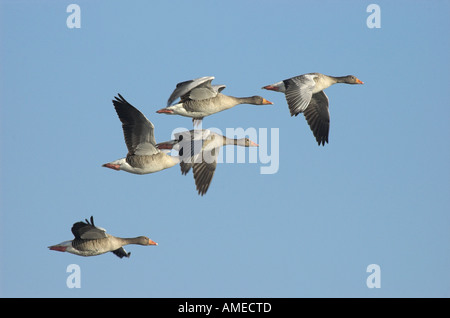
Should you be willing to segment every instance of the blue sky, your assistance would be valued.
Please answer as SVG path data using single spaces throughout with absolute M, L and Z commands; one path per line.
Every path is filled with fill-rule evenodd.
M 0 1 L 0 165 L 0 297 L 450 297 L 450 181 L 449 38 L 448 1 L 213 1 Z M 111 101 L 118 92 L 154 122 L 156 141 L 169 140 L 174 129 L 193 127 L 190 118 L 157 114 L 178 82 L 203 76 L 215 76 L 214 83 L 227 85 L 223 93 L 235 96 L 261 95 L 275 104 L 270 106 L 242 105 L 204 119 L 203 128 L 252 128 L 278 131 L 279 169 L 275 174 L 260 174 L 263 163 L 220 163 L 207 195 L 197 196 L 192 175 L 182 176 L 178 166 L 158 173 L 140 176 L 101 168 L 102 164 L 122 157 L 127 153 L 120 124 Z M 365 85 L 334 85 L 326 90 L 330 103 L 331 123 L 329 144 L 319 148 L 303 116 L 291 117 L 283 94 L 262 90 L 262 86 L 311 71 L 338 76 L 355 74 Z M 89 258 L 47 250 L 47 246 L 71 239 L 71 225 L 91 216 L 111 234 L 125 237 L 146 235 L 160 244 L 155 247 L 129 246 L 130 259 L 120 259 L 111 253 Z M 81 7 L 81 28 L 68 29 L 66 7 L 73 2 Z M 381 288 L 368 288 L 366 267 L 373 263 L 381 266 Z M 366 7 L 375 2 L 381 9 L 381 28 L 368 28 Z M 81 288 L 67 288 L 68 265 L 77 263 L 81 270 Z M 270 143 L 260 136 L 255 141 L 271 149 Z

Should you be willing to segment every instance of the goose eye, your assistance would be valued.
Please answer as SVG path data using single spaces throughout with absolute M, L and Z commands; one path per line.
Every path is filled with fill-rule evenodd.
M 183 139 L 183 135 L 181 135 L 178 137 L 178 141 L 182 141 Z

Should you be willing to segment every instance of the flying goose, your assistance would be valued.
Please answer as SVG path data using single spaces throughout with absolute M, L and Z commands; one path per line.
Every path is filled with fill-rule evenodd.
M 49 246 L 49 249 L 62 252 L 66 252 L 82 256 L 94 256 L 106 253 L 111 252 L 120 258 L 126 257 L 130 257 L 131 252 L 126 252 L 123 246 L 131 244 L 144 245 L 159 245 L 146 236 L 142 236 L 131 238 L 122 238 L 107 234 L 105 229 L 95 226 L 92 215 L 89 222 L 86 218 L 84 222 L 78 222 L 74 223 L 71 230 L 75 238 L 72 240 L 63 242 L 55 245 Z
M 178 83 L 168 100 L 167 107 L 156 111 L 159 113 L 173 115 L 179 115 L 187 117 L 191 117 L 195 126 L 199 125 L 204 117 L 229 109 L 240 104 L 267 105 L 273 103 L 260 96 L 244 97 L 241 98 L 225 95 L 220 92 L 227 86 L 223 85 L 211 85 L 212 80 L 216 77 L 208 76 Z M 180 102 L 174 105 L 171 104 L 180 97 Z
M 309 73 L 294 77 L 269 85 L 262 87 L 262 89 L 271 90 L 284 93 L 290 110 L 291 116 L 296 116 L 300 113 L 303 113 L 319 145 L 328 143 L 329 129 L 330 124 L 329 103 L 328 98 L 323 90 L 336 83 L 357 84 L 363 84 L 363 82 L 354 76 L 350 75 L 339 77 L 329 76 L 319 73 Z
M 174 166 L 180 162 L 179 158 L 173 157 L 161 151 L 157 148 L 154 133 L 154 126 L 140 111 L 130 104 L 119 94 L 113 101 L 113 104 L 118 116 L 121 121 L 126 145 L 128 149 L 128 153 L 126 157 L 101 165 L 115 170 L 122 170 L 130 173 L 139 174 L 145 174 L 157 172 Z
M 232 139 L 206 129 L 194 129 L 196 130 L 184 131 L 180 133 L 174 134 L 175 139 L 170 141 L 164 142 L 157 144 L 158 149 L 174 149 L 179 151 L 179 155 L 182 159 L 180 165 L 182 174 L 186 175 L 192 167 L 197 191 L 199 195 L 203 196 L 207 191 L 210 185 L 216 169 L 218 155 L 221 147 L 228 145 L 235 145 L 247 147 L 258 147 L 256 143 L 247 138 Z

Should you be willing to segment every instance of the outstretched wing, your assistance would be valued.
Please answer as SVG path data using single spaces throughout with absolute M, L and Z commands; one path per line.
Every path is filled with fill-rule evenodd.
M 324 145 L 328 140 L 330 123 L 329 104 L 328 98 L 324 92 L 320 91 L 312 96 L 310 104 L 304 112 L 304 115 L 319 145 Z
M 94 224 L 93 216 L 91 216 L 90 221 L 90 223 L 86 218 L 85 222 L 78 222 L 74 224 L 73 225 L 71 230 L 76 239 L 98 239 L 105 238 L 107 237 L 105 229 L 97 227 Z
M 204 157 L 202 162 L 193 164 L 193 171 L 196 188 L 199 194 L 203 196 L 207 191 L 211 183 L 216 169 L 217 163 L 217 159 L 220 148 L 215 148 L 210 151 L 210 158 L 213 160 L 208 160 Z M 204 151 L 203 156 L 206 155 Z
M 306 74 L 300 76 L 294 77 L 283 81 L 285 86 L 285 95 L 289 108 L 292 117 L 293 116 L 304 111 L 308 106 L 311 100 L 313 88 L 315 87 L 314 75 Z
M 206 76 L 208 77 L 203 77 L 178 83 L 175 89 L 172 93 L 168 100 L 167 105 L 168 106 L 172 105 L 174 101 L 180 98 L 183 100 L 189 99 L 196 100 L 201 100 L 210 98 L 214 97 L 221 91 L 225 88 L 225 85 L 211 85 L 211 83 L 214 78 L 213 76 Z
M 130 104 L 119 94 L 115 99 L 113 103 L 122 125 L 126 145 L 130 154 L 151 155 L 160 151 L 155 147 L 156 143 L 154 135 L 154 126 L 140 111 Z

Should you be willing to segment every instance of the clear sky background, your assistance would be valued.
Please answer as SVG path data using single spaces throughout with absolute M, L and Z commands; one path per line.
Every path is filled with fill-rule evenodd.
M 0 1 L 0 297 L 450 297 L 450 216 L 449 1 L 72 1 Z M 196 193 L 192 174 L 183 177 L 178 166 L 151 175 L 134 175 L 100 167 L 127 154 L 121 126 L 111 101 L 118 92 L 153 121 L 157 141 L 169 140 L 174 129 L 193 128 L 190 118 L 157 114 L 178 82 L 203 76 L 215 76 L 214 83 L 227 85 L 223 93 L 235 96 L 261 95 L 275 104 L 267 106 L 242 105 L 204 119 L 203 128 L 246 128 L 278 130 L 276 145 L 258 135 L 257 143 L 279 151 L 279 170 L 273 174 L 260 174 L 263 163 L 220 163 L 208 192 L 203 198 Z M 260 89 L 266 85 L 311 71 L 338 76 L 355 74 L 365 85 L 335 85 L 327 89 L 331 115 L 330 143 L 319 148 L 303 116 L 291 117 L 283 94 Z M 88 258 L 48 250 L 47 246 L 72 239 L 71 225 L 91 216 L 111 234 L 125 237 L 146 235 L 160 244 L 156 247 L 128 246 L 132 257 L 121 260 L 111 253 Z M 81 28 L 68 29 L 66 7 L 73 2 L 81 7 Z M 381 28 L 368 28 L 366 7 L 373 2 L 381 7 Z M 67 268 L 72 263 L 81 268 L 81 288 L 67 288 Z M 367 288 L 368 265 L 377 263 L 381 270 L 381 288 Z

